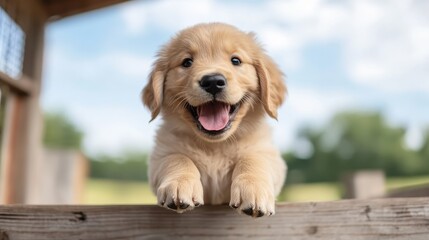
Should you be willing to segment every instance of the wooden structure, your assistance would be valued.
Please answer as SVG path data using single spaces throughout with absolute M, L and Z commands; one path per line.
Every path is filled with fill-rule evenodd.
M 42 157 L 44 164 L 44 171 L 48 173 L 41 176 L 40 183 L 38 187 L 38 194 L 32 197 L 37 204 L 78 204 L 83 202 L 83 194 L 88 171 L 88 162 L 84 155 L 79 151 L 74 150 L 52 149 L 45 149 L 43 151 Z
M 358 171 L 346 174 L 343 178 L 344 187 L 345 191 L 345 198 L 363 199 L 367 199 L 385 196 L 386 187 L 385 186 L 385 176 L 383 171 L 379 170 L 364 170 L 362 171 Z
M 429 198 L 402 198 L 404 199 L 350 200 L 321 203 L 293 203 L 277 205 L 277 214 L 272 217 L 252 219 L 247 216 L 241 216 L 226 206 L 205 206 L 188 213 L 177 214 L 156 206 L 64 206 L 0 205 L 0 240 L 29 239 L 169 239 L 173 238 L 192 239 L 209 239 L 219 237 L 233 239 L 414 239 L 429 239 Z M 31 203 L 34 191 L 41 191 L 37 187 L 42 178 L 37 174 L 42 174 L 41 122 L 41 114 L 39 105 L 45 25 L 50 22 L 68 16 L 118 3 L 125 0 L 0 0 L 0 6 L 20 28 L 25 35 L 24 54 L 21 72 L 15 76 L 0 71 L 0 81 L 3 99 L 6 93 L 6 116 L 1 149 L 1 203 Z
M 420 185 L 405 187 L 397 189 L 394 190 L 388 193 L 386 197 L 397 197 L 395 198 L 402 197 L 425 197 L 429 196 L 429 184 L 420 184 Z
M 429 235 L 429 198 L 405 198 L 403 199 L 354 200 L 345 200 L 336 202 L 316 203 L 298 203 L 278 204 L 276 210 L 276 216 L 253 219 L 247 216 L 238 214 L 227 206 L 204 206 L 187 213 L 180 214 L 155 206 L 0 206 L 0 239 L 14 240 L 55 239 L 90 239 L 94 240 L 127 239 L 280 239 L 351 239 L 355 240 L 380 239 L 427 240 Z
M 24 36 L 22 67 L 19 67 L 19 74 L 12 76 L 0 70 L 0 83 L 2 98 L 6 100 L 6 106 L 1 149 L 1 170 L 0 203 L 29 203 L 37 201 L 32 197 L 38 189 L 30 186 L 38 185 L 43 164 L 41 140 L 42 118 L 39 103 L 39 98 L 41 86 L 41 78 L 43 61 L 44 33 L 45 25 L 52 21 L 76 14 L 126 1 L 124 0 L 0 0 L 0 10 L 6 13 L 8 18 L 12 19 L 13 25 L 17 25 Z M 15 44 L 14 40 L 10 43 Z

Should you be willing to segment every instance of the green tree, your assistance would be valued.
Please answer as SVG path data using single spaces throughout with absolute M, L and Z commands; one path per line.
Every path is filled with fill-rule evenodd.
M 106 155 L 105 154 L 93 157 L 90 158 L 90 174 L 91 178 L 104 178 L 108 179 L 129 180 L 137 180 L 146 181 L 148 180 L 147 171 L 147 161 L 148 157 L 146 153 L 141 152 L 137 151 L 126 151 L 118 156 Z
M 304 177 L 305 181 L 337 181 L 344 172 L 365 169 L 383 169 L 388 176 L 399 176 L 417 174 L 423 174 L 422 166 L 423 166 L 422 160 L 417 153 L 407 148 L 405 142 L 405 129 L 395 126 L 389 125 L 382 115 L 376 112 L 343 112 L 335 115 L 327 125 L 320 129 L 305 128 L 300 131 L 299 138 L 303 139 L 311 145 L 312 153 L 306 158 L 300 158 L 294 153 L 289 154 L 290 161 L 288 161 L 290 169 L 298 169 Z
M 44 125 L 43 142 L 45 146 L 53 148 L 76 149 L 81 149 L 81 146 L 83 138 L 83 132 L 76 127 L 75 125 L 65 114 L 57 112 L 50 113 L 44 113 Z
M 418 151 L 419 157 L 421 158 L 422 164 L 422 168 L 421 168 L 425 173 L 429 174 L 429 129 L 427 129 L 424 133 L 423 141 L 422 145 Z

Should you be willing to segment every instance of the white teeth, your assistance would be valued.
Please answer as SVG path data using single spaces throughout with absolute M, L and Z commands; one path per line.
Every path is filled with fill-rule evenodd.
M 225 105 L 225 107 L 228 113 L 229 113 L 231 109 L 231 105 Z

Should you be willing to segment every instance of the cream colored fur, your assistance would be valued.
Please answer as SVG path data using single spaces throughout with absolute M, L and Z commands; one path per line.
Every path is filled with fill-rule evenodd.
M 255 217 L 275 214 L 275 196 L 280 192 L 286 176 L 286 166 L 279 152 L 272 143 L 270 129 L 264 120 L 267 113 L 272 118 L 277 118 L 277 108 L 282 104 L 286 91 L 281 72 L 270 58 L 264 52 L 255 39 L 254 35 L 245 33 L 229 25 L 217 23 L 195 25 L 182 31 L 161 49 L 147 85 L 143 91 L 143 102 L 152 112 L 152 119 L 160 113 L 164 121 L 157 132 L 156 145 L 150 158 L 149 173 L 150 183 L 158 199 L 160 205 L 178 212 L 182 212 L 203 204 L 228 204 L 239 211 Z M 211 96 L 201 89 L 198 83 L 203 76 L 212 73 L 221 73 L 227 80 L 227 87 L 219 96 L 219 100 L 232 105 L 241 102 L 240 108 L 231 124 L 231 128 L 218 136 L 210 136 L 198 129 L 191 113 L 186 109 L 187 104 L 197 106 L 209 101 Z M 185 69 L 181 64 L 185 58 L 193 58 L 193 66 Z M 242 62 L 241 66 L 235 66 L 230 63 L 233 56 L 239 57 Z

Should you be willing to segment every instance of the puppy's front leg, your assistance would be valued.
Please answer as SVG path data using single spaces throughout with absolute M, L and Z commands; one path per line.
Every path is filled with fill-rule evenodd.
M 187 210 L 191 210 L 195 207 L 203 205 L 203 187 L 200 178 L 200 174 L 194 163 L 188 158 L 180 154 L 173 154 L 158 160 L 160 161 L 156 163 L 152 163 L 150 180 L 153 188 L 156 192 L 158 204 L 162 206 L 180 213 Z
M 234 169 L 232 178 L 230 206 L 236 209 L 241 213 L 254 217 L 269 216 L 275 214 L 275 194 L 278 193 L 283 183 L 285 176 L 286 167 L 283 161 L 280 157 L 276 157 L 273 161 L 265 161 L 264 156 L 245 158 L 237 163 Z

